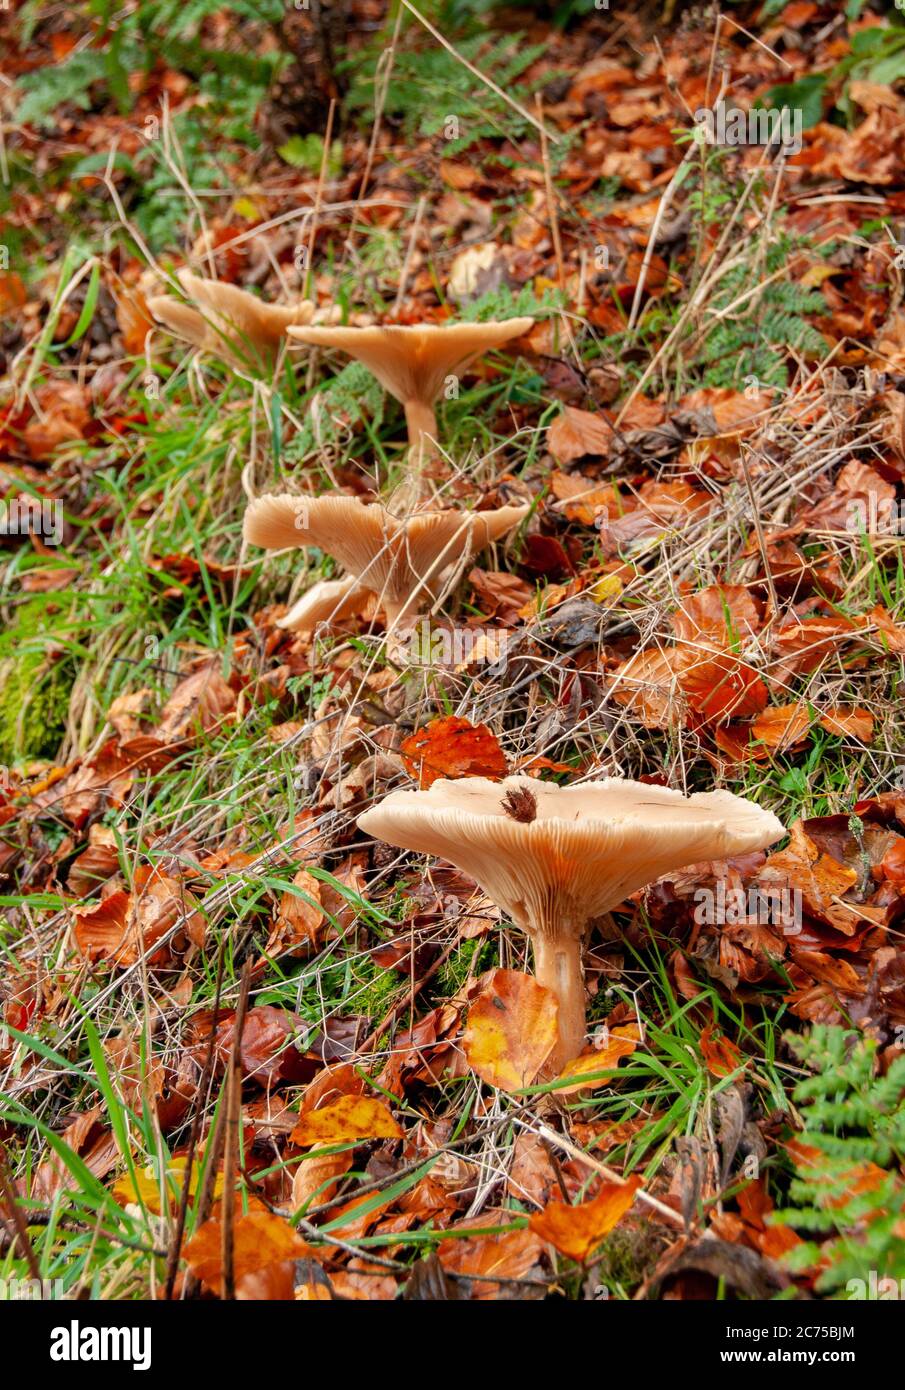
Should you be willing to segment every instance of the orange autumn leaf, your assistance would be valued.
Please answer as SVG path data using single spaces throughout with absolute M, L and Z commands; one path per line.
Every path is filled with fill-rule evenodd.
M 894 884 L 901 889 L 905 884 L 905 837 L 898 837 L 887 849 L 879 866 L 882 876 L 888 881 Z
M 384 1102 L 374 1097 L 343 1095 L 330 1104 L 308 1112 L 301 1117 L 290 1138 L 293 1143 L 304 1145 L 355 1142 L 378 1138 L 399 1138 L 403 1132 Z
M 569 1095 L 584 1089 L 595 1089 L 606 1084 L 611 1078 L 599 1075 L 616 1069 L 620 1058 L 633 1054 L 641 1038 L 636 1024 L 629 1025 L 611 1030 L 604 1047 L 598 1051 L 582 1056 L 570 1062 L 557 1079 L 559 1084 L 568 1079 L 575 1082 L 568 1086 L 557 1084 L 556 1096 Z
M 787 750 L 804 739 L 811 727 L 811 719 L 806 708 L 796 702 L 785 705 L 765 709 L 753 723 L 751 732 L 753 738 L 772 750 Z
M 434 720 L 402 742 L 401 749 L 404 763 L 411 776 L 418 778 L 420 787 L 424 790 L 440 777 L 456 778 L 465 776 L 504 777 L 508 770 L 505 757 L 497 739 L 484 724 L 475 725 L 457 715 Z
M 289 1223 L 282 1218 L 254 1204 L 251 1210 L 244 1213 L 237 1209 L 233 1230 L 234 1269 L 237 1291 L 241 1293 L 241 1281 L 283 1262 L 296 1260 L 311 1254 L 310 1248 Z M 191 1271 L 210 1289 L 222 1296 L 222 1251 L 223 1231 L 222 1216 L 218 1213 L 202 1224 L 184 1248 L 184 1257 Z
M 353 1164 L 353 1152 L 347 1149 L 341 1152 L 321 1153 L 321 1146 L 316 1145 L 297 1167 L 294 1174 L 292 1189 L 292 1202 L 295 1209 L 304 1208 L 313 1198 L 318 1204 L 328 1202 L 335 1196 L 341 1178 Z
M 827 732 L 841 736 L 854 738 L 865 743 L 870 742 L 873 736 L 874 720 L 870 712 L 861 706 L 834 706 L 824 711 L 819 718 L 820 724 Z
M 13 318 L 15 312 L 26 304 L 27 297 L 26 291 L 22 280 L 18 273 L 3 270 L 0 274 L 0 316 Z
M 759 632 L 762 622 L 762 607 L 743 585 L 713 584 L 689 596 L 672 616 L 672 624 L 677 639 L 688 643 L 706 641 L 727 647 L 740 640 L 744 640 Z
M 759 715 L 767 704 L 767 688 L 756 671 L 733 652 L 705 643 L 680 642 L 672 654 L 673 666 L 680 687 L 692 709 L 709 722 L 722 722 Z
M 714 1025 L 712 1024 L 703 1030 L 700 1037 L 700 1049 L 708 1070 L 713 1076 L 722 1077 L 729 1075 L 742 1065 L 742 1057 L 735 1045 L 724 1037 L 713 1037 Z
M 624 1182 L 606 1182 L 602 1184 L 596 1198 L 574 1206 L 560 1201 L 550 1201 L 542 1212 L 532 1214 L 529 1221 L 530 1229 L 537 1235 L 554 1246 L 559 1252 L 580 1263 L 584 1263 L 607 1234 L 614 1229 L 624 1215 L 632 1206 L 636 1192 L 643 1185 L 640 1177 L 630 1177 Z
M 480 1276 L 468 1291 L 470 1300 L 490 1301 L 500 1296 L 501 1285 L 491 1279 L 519 1279 L 530 1277 L 543 1256 L 544 1248 L 541 1239 L 528 1227 L 485 1234 L 479 1233 L 482 1226 L 505 1227 L 511 1223 L 512 1211 L 486 1210 L 476 1217 L 468 1217 L 445 1232 L 437 1232 L 441 1242 L 438 1253 L 438 1260 L 446 1272 L 467 1276 Z M 454 1238 L 457 1230 L 464 1228 L 477 1234 Z
M 144 352 L 147 335 L 155 326 L 144 296 L 136 287 L 122 292 L 116 299 L 116 320 L 123 337 L 123 345 L 128 355 L 136 356 Z
M 268 954 L 289 950 L 290 954 L 295 954 L 308 947 L 317 947 L 325 918 L 321 903 L 321 884 L 305 869 L 299 869 L 292 881 L 295 892 L 284 892 L 281 896 L 277 918 L 273 926 L 266 948 Z
M 202 915 L 196 911 L 197 901 L 179 882 L 151 866 L 140 866 L 134 876 L 132 892 L 118 890 L 99 902 L 74 912 L 75 936 L 80 952 L 90 960 L 106 960 L 122 968 L 133 965 L 145 951 L 149 951 L 180 918 L 185 917 L 181 930 L 192 943 L 200 946 L 204 941 L 205 925 Z M 165 946 L 149 960 L 152 965 L 164 963 L 168 953 Z
M 463 1038 L 464 1051 L 469 1064 L 485 1082 L 506 1092 L 518 1091 L 533 1082 L 556 1043 L 558 1023 L 558 1000 L 532 977 L 517 971 L 498 969 L 487 975 L 480 995 L 471 1008 Z

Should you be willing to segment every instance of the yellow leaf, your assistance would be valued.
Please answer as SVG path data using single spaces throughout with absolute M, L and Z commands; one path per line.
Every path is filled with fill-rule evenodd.
M 127 1174 L 116 1182 L 113 1189 L 114 1196 L 127 1203 L 137 1204 L 141 1201 L 147 1209 L 156 1214 L 161 1214 L 161 1183 L 155 1168 L 150 1165 L 141 1170 L 136 1170 L 135 1181 Z M 172 1207 L 181 1196 L 188 1159 L 185 1155 L 171 1157 L 167 1172 L 167 1189 Z M 196 1196 L 201 1183 L 201 1165 L 196 1162 L 192 1166 L 188 1192 L 192 1198 Z M 223 1189 L 222 1172 L 215 1177 L 214 1200 L 219 1199 Z
M 623 586 L 621 579 L 614 574 L 604 576 L 594 584 L 586 591 L 595 602 L 602 604 L 614 602 L 622 594 Z
M 344 1095 L 331 1104 L 304 1114 L 290 1136 L 292 1142 L 299 1145 L 332 1144 L 379 1138 L 399 1138 L 403 1132 L 383 1101 L 372 1097 Z
M 533 1082 L 556 1043 L 558 1027 L 558 1000 L 531 976 L 512 970 L 495 970 L 488 975 L 482 992 L 470 1010 L 463 1041 L 466 1057 L 470 1065 L 485 1082 L 504 1091 L 517 1091 Z
M 576 1084 L 568 1086 L 557 1086 L 556 1095 L 567 1095 L 585 1089 L 595 1089 L 606 1084 L 610 1078 L 598 1074 L 616 1069 L 620 1057 L 631 1055 L 640 1040 L 637 1025 L 632 1024 L 614 1029 L 610 1032 L 605 1046 L 600 1050 L 571 1061 L 557 1080 L 574 1079 Z

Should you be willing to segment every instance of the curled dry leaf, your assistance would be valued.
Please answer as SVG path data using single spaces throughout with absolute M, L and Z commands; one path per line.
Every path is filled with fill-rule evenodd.
M 517 971 L 497 969 L 483 978 L 481 992 L 469 1012 L 463 1043 L 467 1061 L 485 1082 L 507 1092 L 517 1091 L 532 1084 L 556 1044 L 558 1033 L 558 1006 L 555 996 L 532 977 Z
M 466 776 L 505 777 L 508 770 L 505 757 L 497 739 L 484 724 L 474 725 L 464 718 L 452 716 L 434 720 L 425 727 L 402 741 L 403 762 L 411 775 L 418 778 L 420 787 L 426 788 L 439 778 L 456 778 Z
M 132 892 L 117 890 L 98 903 L 74 912 L 74 931 L 79 950 L 91 960 L 106 960 L 122 968 L 133 965 L 144 952 L 152 951 L 149 962 L 152 966 L 165 963 L 171 953 L 164 947 L 153 953 L 155 944 L 183 917 L 181 932 L 197 947 L 204 942 L 205 920 L 197 908 L 197 901 L 180 882 L 150 866 L 140 866 L 135 875 Z
M 284 892 L 281 897 L 278 914 L 265 949 L 267 955 L 287 951 L 291 954 L 297 954 L 308 948 L 315 948 L 319 943 L 325 918 L 321 902 L 320 882 L 304 869 L 300 869 L 292 879 L 295 892 Z
M 321 1149 L 329 1149 L 329 1144 L 315 1144 L 295 1169 L 292 1188 L 292 1203 L 296 1210 L 306 1206 L 313 1201 L 317 1205 L 331 1201 L 336 1194 L 340 1179 L 352 1165 L 354 1155 L 351 1149 L 340 1152 L 321 1153 Z
M 586 456 L 604 456 L 608 455 L 613 436 L 613 428 L 604 416 L 566 405 L 563 412 L 550 425 L 547 437 L 548 448 L 558 462 L 565 464 Z
M 807 708 L 798 703 L 791 703 L 787 705 L 765 709 L 751 725 L 751 736 L 772 751 L 789 749 L 805 739 L 810 729 L 811 721 Z
M 869 710 L 859 706 L 844 706 L 840 705 L 823 710 L 819 720 L 820 724 L 827 732 L 843 737 L 853 738 L 865 743 L 871 742 L 874 729 L 874 719 Z
M 529 1221 L 530 1229 L 543 1240 L 549 1242 L 561 1253 L 580 1263 L 584 1263 L 603 1239 L 619 1222 L 633 1204 L 636 1192 L 643 1185 L 640 1177 L 630 1177 L 624 1182 L 605 1182 L 600 1185 L 597 1196 L 589 1201 L 575 1205 L 557 1201 L 550 1201 L 542 1212 L 532 1214 Z

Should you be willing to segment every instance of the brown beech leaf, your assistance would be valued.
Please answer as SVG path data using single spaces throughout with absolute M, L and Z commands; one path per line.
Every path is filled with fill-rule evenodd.
M 766 706 L 768 694 L 766 686 L 756 671 L 735 653 L 704 643 L 693 645 L 682 641 L 673 654 L 673 668 L 676 672 L 679 684 L 691 708 L 709 722 L 719 723 L 758 715 Z
M 330 1144 L 320 1145 L 316 1144 L 297 1166 L 293 1177 L 292 1194 L 293 1207 L 297 1209 L 314 1200 L 318 1204 L 329 1202 L 335 1195 L 341 1178 L 352 1165 L 354 1154 L 350 1148 L 342 1152 L 322 1153 L 321 1148 L 329 1148 Z
M 710 585 L 685 599 L 672 617 L 672 625 L 678 641 L 695 642 L 705 641 L 728 647 L 739 641 L 744 641 L 759 631 L 762 623 L 762 607 L 743 585 Z
M 517 971 L 497 969 L 482 978 L 480 995 L 470 1009 L 463 1039 L 464 1051 L 469 1064 L 486 1083 L 511 1093 L 532 1084 L 557 1040 L 558 1003 L 554 995 L 539 984 L 533 977 Z
M 615 671 L 611 687 L 614 700 L 631 711 L 645 728 L 668 728 L 678 723 L 681 706 L 674 664 L 674 651 L 652 647 L 635 653 Z
M 624 1182 L 603 1182 L 595 1198 L 573 1206 L 561 1201 L 550 1201 L 542 1212 L 532 1214 L 529 1221 L 530 1229 L 543 1240 L 549 1242 L 561 1253 L 580 1263 L 584 1263 L 607 1234 L 613 1230 L 634 1202 L 635 1193 L 642 1185 L 641 1177 L 630 1177 Z
M 440 777 L 454 778 L 466 776 L 504 777 L 508 770 L 505 757 L 497 739 L 484 724 L 474 725 L 464 718 L 450 716 L 434 720 L 402 742 L 401 749 L 404 763 L 411 776 L 418 778 L 420 787 L 424 790 Z
M 284 892 L 281 897 L 278 914 L 265 949 L 268 954 L 289 950 L 291 954 L 318 945 L 325 918 L 321 903 L 320 882 L 304 869 L 300 869 L 292 879 L 296 893 Z
M 248 1010 L 242 1032 L 241 1061 L 243 1076 L 265 1088 L 285 1082 L 309 1081 L 316 1065 L 303 1057 L 292 1041 L 303 1027 L 292 1013 L 269 1005 L 261 1005 Z M 225 1065 L 232 1047 L 235 1031 L 235 1015 L 229 1015 L 218 1022 L 216 1037 L 216 1049 L 221 1065 Z M 197 1039 L 204 1045 L 209 1037 L 210 1018 L 195 1019 Z
M 475 567 L 470 572 L 468 578 L 475 592 L 479 604 L 486 617 L 495 619 L 506 626 L 513 626 L 518 622 L 521 611 L 534 596 L 534 590 L 517 576 L 506 572 L 488 571 Z
M 609 1083 L 613 1078 L 599 1075 L 616 1069 L 621 1058 L 632 1054 L 640 1042 L 640 1035 L 636 1024 L 631 1024 L 609 1030 L 603 1047 L 599 1050 L 582 1056 L 570 1062 L 557 1079 L 556 1096 L 568 1095 L 587 1089 L 594 1090 Z M 568 1086 L 560 1084 L 566 1080 L 575 1083 Z
M 613 428 L 603 416 L 567 405 L 562 413 L 553 421 L 548 430 L 547 444 L 551 453 L 558 462 L 566 464 L 576 459 L 587 456 L 607 456 L 613 437 Z
M 204 917 L 196 910 L 197 900 L 177 881 L 151 866 L 140 866 L 135 875 L 131 892 L 117 890 L 99 902 L 74 912 L 75 935 L 80 951 L 91 960 L 107 960 L 122 968 L 133 965 L 145 951 L 151 950 L 164 934 L 183 916 L 188 917 L 180 931 L 197 946 L 203 944 L 205 929 Z M 165 946 L 149 958 L 151 966 L 165 963 L 171 953 Z

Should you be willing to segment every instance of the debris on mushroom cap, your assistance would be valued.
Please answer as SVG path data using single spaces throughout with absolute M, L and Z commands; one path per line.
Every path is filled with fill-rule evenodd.
M 358 819 L 362 830 L 395 846 L 441 856 L 470 874 L 516 924 L 532 931 L 555 927 L 562 916 L 583 923 L 619 905 L 627 895 L 670 871 L 701 860 L 721 858 L 766 847 L 786 833 L 779 819 L 751 802 L 723 790 L 686 796 L 674 790 L 616 778 L 563 787 L 518 775 L 495 782 L 483 778 L 437 779 L 427 791 L 395 791 Z M 526 792 L 536 799 L 534 819 L 513 816 L 511 807 L 523 807 Z
M 242 365 L 255 355 L 272 365 L 289 326 L 307 324 L 314 313 L 314 304 L 303 300 L 292 306 L 270 304 L 231 284 L 200 277 L 183 268 L 178 274 L 179 281 L 192 305 L 169 296 L 155 296 L 148 299 L 148 308 L 156 319 L 196 346 Z
M 362 612 L 371 596 L 370 591 L 359 584 L 354 576 L 350 575 L 336 580 L 324 580 L 317 583 L 276 623 L 278 627 L 297 632 L 310 632 L 319 626 Z
M 311 498 L 282 494 L 260 497 L 250 504 L 245 514 L 244 531 L 246 541 L 272 549 L 313 545 L 335 557 L 359 584 L 377 594 L 391 623 L 414 613 L 437 597 L 443 588 L 442 576 L 451 566 L 478 551 L 516 526 L 527 514 L 528 506 L 509 506 L 481 512 L 451 510 L 418 512 L 402 521 L 378 503 L 363 503 L 357 498 L 344 496 Z
M 337 348 L 363 362 L 385 388 L 401 402 L 416 401 L 431 405 L 441 392 L 447 375 L 466 366 L 482 353 L 526 334 L 535 322 L 528 316 L 498 322 L 405 326 L 392 325 L 361 328 L 339 327 L 289 327 L 289 337 L 307 345 Z

